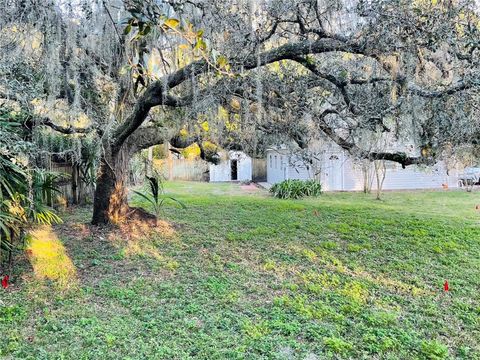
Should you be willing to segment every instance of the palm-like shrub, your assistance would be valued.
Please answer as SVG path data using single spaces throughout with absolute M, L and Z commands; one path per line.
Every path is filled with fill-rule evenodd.
M 10 158 L 6 151 L 0 154 L 0 266 L 3 260 L 11 258 L 11 252 L 13 248 L 13 242 L 20 234 L 23 226 L 26 222 L 26 216 L 23 207 L 19 205 L 16 198 L 20 191 L 24 191 L 26 172 L 19 166 L 15 163 L 14 159 Z
M 270 188 L 270 192 L 276 197 L 282 199 L 298 199 L 302 198 L 306 196 L 319 196 L 321 193 L 321 184 L 314 180 L 291 180 L 285 180 L 279 183 L 275 184 Z
M 21 245 L 25 229 L 32 223 L 50 224 L 61 222 L 60 218 L 47 206 L 53 192 L 57 191 L 55 187 L 55 177 L 28 167 L 25 160 L 28 156 L 30 144 L 22 140 L 15 132 L 16 124 L 7 117 L 8 113 L 0 111 L 0 137 L 2 141 L 0 148 L 0 268 L 6 261 L 11 265 L 13 250 Z
M 51 201 L 51 193 L 57 191 L 51 177 L 44 177 L 36 175 L 36 170 L 26 169 L 16 165 L 13 161 L 0 156 L 0 265 L 6 261 L 10 262 L 12 258 L 12 253 L 15 248 L 22 244 L 23 233 L 28 226 L 32 223 L 47 224 L 60 223 L 61 219 L 48 205 L 47 201 Z M 32 183 L 29 179 L 37 179 Z
M 56 172 L 47 171 L 43 169 L 38 169 L 33 172 L 33 177 L 32 182 L 33 192 L 35 195 L 35 199 L 34 199 L 37 203 L 44 204 L 48 206 L 53 206 L 53 200 L 54 194 L 60 192 L 56 185 L 57 181 L 61 179 L 62 175 Z
M 156 216 L 158 217 L 166 201 L 172 201 L 178 204 L 183 208 L 186 208 L 185 204 L 179 200 L 165 194 L 163 184 L 159 177 L 147 177 L 148 183 L 148 192 L 133 191 L 138 195 L 147 201 L 153 208 Z

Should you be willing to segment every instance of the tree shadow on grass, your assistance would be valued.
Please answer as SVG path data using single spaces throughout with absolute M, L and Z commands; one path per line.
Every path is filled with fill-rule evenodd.
M 16 265 L 11 273 L 12 285 L 9 289 L 14 291 L 24 289 L 31 291 L 45 289 L 61 292 L 78 289 L 79 287 L 92 286 L 106 278 L 112 277 L 124 280 L 154 273 L 158 277 L 164 269 L 165 275 L 179 267 L 178 262 L 163 253 L 162 248 L 168 243 L 179 242 L 176 227 L 167 221 L 159 220 L 154 224 L 137 219 L 125 222 L 117 226 L 94 226 L 87 223 L 88 208 L 73 208 L 63 214 L 64 223 L 57 225 L 45 225 L 37 226 L 28 233 L 24 251 L 16 255 Z
M 77 267 L 78 275 L 82 284 L 93 285 L 105 278 L 113 276 L 120 277 L 124 280 L 135 277 L 141 274 L 143 276 L 162 269 L 173 270 L 179 266 L 176 261 L 163 253 L 162 248 L 167 244 L 179 241 L 176 226 L 164 220 L 146 221 L 139 219 L 131 219 L 114 226 L 95 226 L 82 222 L 78 222 L 76 217 L 72 222 L 67 215 L 64 224 L 56 226 L 58 232 Z

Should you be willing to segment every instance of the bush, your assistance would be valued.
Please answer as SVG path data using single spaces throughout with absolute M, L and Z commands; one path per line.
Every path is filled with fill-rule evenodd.
M 301 198 L 305 196 L 319 196 L 321 193 L 321 184 L 314 180 L 286 180 L 279 183 L 275 184 L 271 187 L 270 192 L 276 197 L 282 199 L 297 199 Z
M 60 218 L 47 206 L 52 204 L 52 194 L 59 191 L 55 186 L 56 174 L 29 167 L 27 159 L 35 154 L 33 144 L 23 141 L 19 130 L 21 123 L 15 122 L 11 115 L 0 108 L 0 156 L 0 276 L 4 267 L 10 270 L 14 251 L 21 249 L 21 242 L 27 227 L 34 223 L 48 224 L 61 222 Z

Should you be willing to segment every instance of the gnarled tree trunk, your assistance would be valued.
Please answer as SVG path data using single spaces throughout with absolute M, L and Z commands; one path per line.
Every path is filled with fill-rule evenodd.
M 131 153 L 122 147 L 119 150 L 107 149 L 101 158 L 94 198 L 92 224 L 97 225 L 111 223 L 119 223 L 126 217 L 129 209 L 127 202 L 127 189 L 126 189 L 128 170 L 128 163 Z
M 127 187 L 129 171 L 129 161 L 134 154 L 148 147 L 167 141 L 173 137 L 179 131 L 179 127 L 172 126 L 170 129 L 161 129 L 154 127 L 147 127 L 139 128 L 119 145 L 114 139 L 109 142 L 105 141 L 103 145 L 104 150 L 101 156 L 100 164 L 97 176 L 97 186 L 95 190 L 92 221 L 92 224 L 97 225 L 112 223 L 117 224 L 121 222 L 127 218 L 131 209 L 128 205 L 127 198 Z M 194 140 L 190 139 L 190 142 L 183 145 L 189 146 Z

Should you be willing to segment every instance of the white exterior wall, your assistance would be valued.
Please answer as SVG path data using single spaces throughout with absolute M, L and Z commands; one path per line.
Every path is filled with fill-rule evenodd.
M 249 156 L 242 152 L 237 151 L 235 152 L 230 152 L 230 159 L 237 159 L 238 163 L 238 181 L 251 181 L 252 179 L 252 160 Z
M 344 190 L 345 186 L 345 179 L 344 166 L 347 159 L 344 152 L 331 151 L 327 151 L 323 153 L 322 160 L 320 180 L 322 186 L 323 191 L 339 191 Z
M 287 171 L 288 179 L 308 180 L 312 178 L 313 174 L 312 169 L 306 166 L 303 161 L 299 160 L 295 161 L 291 155 L 288 159 L 290 160 L 287 163 Z
M 387 161 L 387 166 L 385 179 L 383 185 L 383 190 L 434 189 L 441 189 L 445 183 L 450 188 L 454 188 L 458 187 L 458 170 L 450 170 L 448 175 L 444 163 L 440 162 L 432 167 L 420 167 L 412 165 L 402 169 L 401 165 L 393 162 Z M 319 177 L 323 191 L 362 191 L 364 187 L 364 176 L 360 166 L 344 151 L 329 150 L 323 153 L 320 166 L 322 170 Z M 277 155 L 277 161 L 280 157 L 280 153 L 274 149 L 267 152 L 267 182 L 273 184 L 288 179 L 298 179 L 305 180 L 314 178 L 313 171 L 298 163 L 297 166 L 289 165 L 284 169 L 280 169 L 278 162 L 275 169 L 274 157 L 271 165 L 270 160 L 270 156 Z M 370 173 L 371 189 L 376 189 L 376 180 L 372 164 Z M 281 155 L 288 160 L 287 153 Z
M 398 164 L 387 161 L 387 166 L 385 178 L 383 185 L 383 190 L 434 189 L 439 189 L 443 188 L 443 184 L 447 184 L 449 188 L 454 188 L 458 187 L 458 171 L 452 169 L 448 175 L 444 163 L 441 162 L 432 167 L 424 168 L 413 165 L 408 166 L 404 169 Z M 364 177 L 360 167 L 355 165 L 350 158 L 344 164 L 343 168 L 345 181 L 343 190 L 348 191 L 359 191 L 363 190 L 364 184 Z M 376 178 L 373 168 L 370 174 L 371 188 L 376 190 Z
M 226 160 L 228 161 L 221 161 L 218 165 L 210 164 L 209 166 L 209 170 L 210 182 L 214 182 L 231 181 L 231 167 L 230 160 Z
M 272 184 L 280 182 L 284 180 L 288 179 L 288 166 L 289 160 L 287 151 L 278 150 L 267 150 L 266 154 L 267 158 L 267 182 Z
M 410 166 L 403 170 L 400 165 L 398 169 L 387 169 L 386 175 L 383 187 L 385 190 L 408 189 L 441 189 L 445 183 L 450 187 L 458 187 L 457 179 L 459 175 L 453 176 L 454 170 L 448 176 L 445 167 L 443 163 L 440 163 L 430 168 L 421 168 L 414 166 Z M 376 183 L 374 180 L 372 188 L 376 190 Z
M 217 182 L 232 181 L 231 166 L 231 160 L 237 160 L 237 181 L 252 181 L 252 160 L 249 156 L 244 153 L 240 151 L 229 151 L 228 156 L 228 160 L 221 161 L 218 165 L 210 164 L 209 169 L 210 178 L 210 182 Z
M 364 175 L 360 165 L 353 162 L 351 158 L 347 157 L 343 165 L 344 187 L 345 191 L 362 191 L 364 188 Z M 372 176 L 370 176 L 370 180 L 374 180 Z

